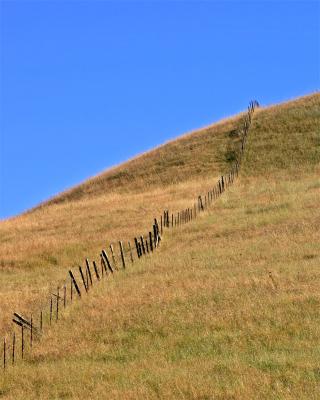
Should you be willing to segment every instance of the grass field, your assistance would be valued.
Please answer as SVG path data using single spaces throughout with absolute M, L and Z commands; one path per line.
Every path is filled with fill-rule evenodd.
M 84 257 L 95 258 L 101 249 L 111 242 L 130 240 L 139 233 L 144 233 L 149 230 L 154 217 L 160 215 L 166 207 L 176 210 L 184 208 L 194 201 L 197 195 L 210 187 L 220 173 L 228 168 L 228 160 L 224 156 L 238 139 L 231 134 L 239 124 L 239 117 L 227 120 L 174 141 L 97 177 L 55 198 L 30 212 L 0 223 L 0 303 L 3 307 L 0 311 L 0 335 L 7 331 L 12 324 L 11 318 L 13 309 L 29 313 L 39 308 L 39 303 L 47 299 L 48 292 L 65 279 L 68 269 L 83 262 Z M 128 181 L 122 177 L 127 174 Z
M 318 399 L 320 390 L 320 273 L 320 211 L 320 95 L 316 94 L 285 104 L 260 110 L 255 113 L 239 180 L 200 218 L 178 230 L 168 232 L 157 254 L 138 263 L 97 286 L 85 300 L 76 302 L 68 308 L 59 324 L 50 329 L 25 362 L 8 371 L 0 377 L 0 394 L 1 398 L 56 399 L 71 398 L 148 399 Z M 0 324 L 3 331 L 8 327 L 13 308 L 29 310 L 45 298 L 51 285 L 64 278 L 68 267 L 80 262 L 86 254 L 93 259 L 107 240 L 126 239 L 150 226 L 154 214 L 158 215 L 166 207 L 176 210 L 192 205 L 196 195 L 211 187 L 219 173 L 227 170 L 236 138 L 234 131 L 239 120 L 234 118 L 180 139 L 102 175 L 24 215 L 0 223 L 1 282 L 0 293 L 1 305 Z

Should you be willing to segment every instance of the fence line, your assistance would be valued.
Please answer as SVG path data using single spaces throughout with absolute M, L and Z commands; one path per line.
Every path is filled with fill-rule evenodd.
M 218 199 L 229 186 L 233 184 L 239 173 L 244 152 L 246 147 L 247 137 L 255 108 L 260 106 L 257 101 L 251 101 L 238 129 L 240 137 L 240 145 L 236 152 L 236 158 L 227 174 L 222 176 L 205 195 L 199 195 L 192 206 L 176 212 L 164 210 L 159 219 L 155 218 L 151 228 L 146 235 L 139 234 L 133 239 L 134 243 L 133 249 L 129 240 L 127 248 L 124 241 L 119 240 L 119 255 L 115 254 L 113 244 L 109 244 L 111 258 L 106 249 L 102 249 L 100 255 L 100 268 L 95 260 L 85 259 L 85 267 L 83 271 L 81 264 L 78 268 L 78 276 L 74 270 L 69 269 L 67 279 L 57 288 L 55 293 L 51 293 L 45 308 L 41 308 L 37 314 L 30 315 L 30 317 L 23 316 L 15 312 L 12 320 L 14 327 L 19 328 L 20 332 L 13 329 L 12 333 L 4 336 L 2 349 L 3 371 L 7 369 L 11 360 L 11 365 L 15 365 L 18 359 L 17 344 L 21 346 L 20 360 L 24 359 L 26 352 L 30 352 L 35 340 L 39 340 L 43 335 L 45 328 L 49 328 L 54 322 L 58 322 L 61 311 L 60 305 L 62 304 L 63 309 L 72 304 L 76 297 L 81 299 L 83 292 L 87 293 L 96 283 L 120 270 L 119 265 L 123 271 L 128 267 L 129 259 L 132 265 L 142 257 L 154 254 L 161 242 L 166 229 L 176 229 L 194 220 L 211 205 L 214 201 Z M 29 341 L 26 340 L 26 331 L 29 335 Z M 135 247 L 136 257 L 132 253 Z

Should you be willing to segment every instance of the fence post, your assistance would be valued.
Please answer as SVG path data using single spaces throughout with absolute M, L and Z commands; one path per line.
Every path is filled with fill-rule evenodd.
M 140 253 L 139 249 L 138 242 L 137 238 L 135 236 L 134 240 L 136 248 L 138 258 L 140 258 Z
M 110 262 L 107 252 L 104 250 L 102 250 L 102 253 L 101 253 L 103 257 L 107 264 L 108 268 L 111 273 L 113 273 L 113 269 Z
M 15 332 L 13 332 L 12 343 L 12 363 L 14 366 L 15 360 Z
M 138 245 L 140 257 L 142 257 L 143 256 L 142 247 L 140 242 L 138 242 Z
M 141 246 L 144 256 L 146 253 L 146 249 L 145 249 L 143 236 L 141 234 L 140 238 Z
M 25 358 L 24 357 L 24 327 L 22 323 L 21 328 L 21 359 Z
M 71 270 L 69 270 L 69 274 L 71 278 L 71 299 L 72 297 L 72 286 L 74 285 L 75 288 L 79 297 L 81 297 L 81 293 L 77 283 Z
M 59 287 L 57 287 L 56 304 L 56 322 L 58 321 L 59 313 L 59 301 L 60 297 L 59 294 Z
M 86 263 L 86 268 L 88 272 L 89 277 L 91 286 L 92 286 L 93 283 L 92 278 L 90 267 L 90 264 L 88 259 L 87 257 L 85 261 Z
M 33 322 L 32 315 L 31 313 L 30 320 L 30 348 L 32 348 L 33 338 Z
M 101 275 L 102 279 L 104 277 L 104 273 L 105 271 L 107 276 L 107 274 L 106 265 L 104 260 L 100 252 L 100 259 Z
M 42 332 L 43 326 L 43 319 L 42 310 L 40 310 L 40 324 L 39 322 L 40 328 L 40 332 Z
M 198 198 L 199 206 L 199 211 L 204 211 L 204 208 L 201 195 L 200 194 Z
M 157 247 L 157 243 L 158 245 L 157 240 L 157 231 L 155 223 L 153 226 L 154 242 L 154 246 L 155 250 Z
M 112 274 L 114 272 L 110 262 L 107 254 L 105 250 L 102 250 L 102 253 L 101 253 L 103 257 L 104 260 L 106 261 L 108 268 Z
M 149 243 L 151 252 L 153 252 L 153 245 L 152 234 L 150 230 L 149 233 Z
M 114 266 L 114 269 L 117 270 L 118 270 L 117 264 L 114 253 L 113 246 L 111 243 L 110 246 L 109 245 L 111 252 L 112 258 Z
M 134 261 L 132 251 L 131 244 L 129 240 L 128 243 L 129 249 L 131 261 L 133 264 Z
M 105 272 L 107 276 L 107 272 L 106 263 L 102 255 L 102 253 L 100 253 L 100 258 L 101 274 L 102 278 L 104 275 Z
M 90 284 L 89 286 L 89 277 L 88 270 L 85 266 L 85 273 L 86 285 L 89 291 Z
M 99 281 L 100 280 L 100 276 L 98 270 L 98 268 L 96 264 L 95 260 L 93 260 L 93 265 L 97 280 Z
M 158 223 L 156 218 L 154 219 L 155 231 L 155 236 L 156 246 L 154 247 L 158 247 L 159 242 L 161 238 L 160 236 L 159 227 Z
M 125 269 L 126 268 L 124 254 L 122 241 L 119 241 L 120 250 L 122 263 L 123 265 L 123 269 Z
M 79 270 L 82 280 L 84 287 L 86 292 L 88 292 L 88 289 L 86 283 L 85 278 L 83 274 L 83 272 L 81 266 L 79 266 Z

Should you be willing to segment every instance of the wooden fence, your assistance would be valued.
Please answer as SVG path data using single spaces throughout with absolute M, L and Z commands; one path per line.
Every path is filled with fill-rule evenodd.
M 251 101 L 238 129 L 240 140 L 240 147 L 235 149 L 236 157 L 228 174 L 222 176 L 208 192 L 199 196 L 191 207 L 173 213 L 165 209 L 159 219 L 155 218 L 148 232 L 144 235 L 138 235 L 133 239 L 133 243 L 120 241 L 116 246 L 110 244 L 109 249 L 102 249 L 98 257 L 99 261 L 86 259 L 83 267 L 79 265 L 76 270 L 69 270 L 65 282 L 57 287 L 55 291 L 51 293 L 45 307 L 34 313 L 27 316 L 14 311 L 12 320 L 14 328 L 11 334 L 6 335 L 3 339 L 2 350 L 3 370 L 14 364 L 19 360 L 23 360 L 27 352 L 30 352 L 36 340 L 39 340 L 51 325 L 58 322 L 62 312 L 67 307 L 77 298 L 82 298 L 84 293 L 88 293 L 95 284 L 113 274 L 128 267 L 144 256 L 153 254 L 158 248 L 163 238 L 164 230 L 169 229 L 175 229 L 193 221 L 213 203 L 229 186 L 233 184 L 239 173 L 243 154 L 245 150 L 248 133 L 255 108 L 259 106 L 258 101 Z

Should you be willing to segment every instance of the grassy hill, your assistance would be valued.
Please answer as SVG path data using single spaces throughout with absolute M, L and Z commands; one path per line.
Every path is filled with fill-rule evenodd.
M 170 399 L 316 399 L 320 388 L 320 306 L 319 283 L 320 239 L 319 235 L 320 161 L 320 94 L 314 94 L 284 104 L 257 110 L 254 116 L 239 180 L 200 218 L 179 230 L 168 232 L 157 254 L 102 283 L 84 300 L 69 307 L 58 324 L 50 329 L 25 362 L 0 377 L 0 393 L 3 398 L 51 398 Z M 166 208 L 178 210 L 191 205 L 198 194 L 206 192 L 233 159 L 234 144 L 239 139 L 235 133 L 240 115 L 180 138 L 101 175 L 53 199 L 30 212 L 0 223 L 0 333 L 7 331 L 13 310 L 29 312 L 47 297 L 49 290 L 65 278 L 67 269 L 88 257 L 95 258 L 107 241 L 126 240 L 148 228 L 152 219 Z
M 119 240 L 130 240 L 139 232 L 144 232 L 149 229 L 154 217 L 159 215 L 166 208 L 179 210 L 192 203 L 197 195 L 210 187 L 213 180 L 228 168 L 228 160 L 225 155 L 238 139 L 232 135 L 239 123 L 239 116 L 187 135 L 102 174 L 20 216 L 0 222 L 0 269 L 3 279 L 0 280 L 0 299 L 4 312 L 0 312 L 0 334 L 12 325 L 11 316 L 13 308 L 29 313 L 43 299 L 47 299 L 47 293 L 60 282 L 65 279 L 67 270 L 83 261 L 85 257 L 95 258 L 100 250 L 111 242 Z M 25 293 L 24 297 L 19 296 L 21 292 Z

